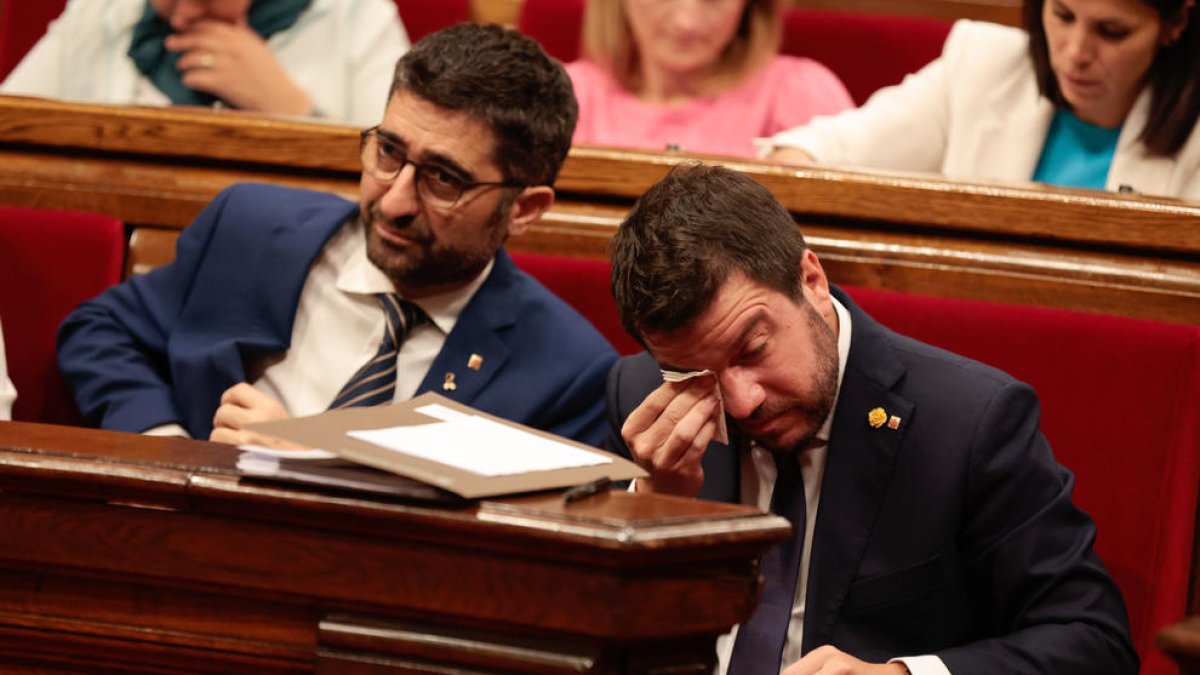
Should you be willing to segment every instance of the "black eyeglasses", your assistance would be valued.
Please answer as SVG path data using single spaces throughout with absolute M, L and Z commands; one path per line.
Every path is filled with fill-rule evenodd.
M 491 186 L 514 188 L 525 188 L 525 184 L 504 181 L 478 182 L 464 177 L 451 167 L 432 163 L 423 163 L 410 160 L 398 145 L 380 134 L 378 126 L 361 131 L 360 155 L 364 170 L 373 178 L 385 183 L 393 182 L 405 166 L 411 164 L 414 168 L 414 183 L 423 202 L 444 209 L 452 209 L 465 193 L 479 187 Z

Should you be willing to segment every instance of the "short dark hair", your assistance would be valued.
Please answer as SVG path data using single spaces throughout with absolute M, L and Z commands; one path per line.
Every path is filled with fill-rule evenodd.
M 766 188 L 745 174 L 719 166 L 689 164 L 676 167 L 638 199 L 611 242 L 612 290 L 625 329 L 641 341 L 646 333 L 669 333 L 688 326 L 706 310 L 732 272 L 738 271 L 754 282 L 783 293 L 795 301 L 801 301 L 801 265 L 806 246 L 802 233 L 791 215 Z
M 495 162 L 507 180 L 528 185 L 552 185 L 569 149 L 578 114 L 578 108 L 571 83 L 561 64 L 547 56 L 538 43 L 513 30 L 494 25 L 463 23 L 431 34 L 417 42 L 397 63 L 389 97 L 407 91 L 442 108 L 464 112 L 488 125 L 496 137 Z
M 1175 155 L 1185 144 L 1200 118 L 1200 84 L 1196 75 L 1196 68 L 1200 61 L 1200 17 L 1194 4 L 1189 8 L 1186 0 L 1139 0 L 1157 12 L 1163 25 L 1178 25 L 1180 21 L 1187 21 L 1187 26 L 1175 42 L 1160 47 L 1147 75 L 1147 85 L 1152 89 L 1149 115 L 1139 137 L 1152 155 L 1167 157 Z M 1059 108 L 1070 108 L 1061 92 L 1050 64 L 1047 39 L 1042 18 L 1045 0 L 1025 0 L 1023 7 L 1024 22 L 1030 36 L 1030 54 L 1036 74 L 1040 92 Z

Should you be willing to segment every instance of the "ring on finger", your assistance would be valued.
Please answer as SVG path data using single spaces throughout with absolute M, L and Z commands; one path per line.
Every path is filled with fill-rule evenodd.
M 213 54 L 205 52 L 201 54 L 198 59 L 198 65 L 200 68 L 209 69 L 213 67 L 215 63 L 215 58 Z

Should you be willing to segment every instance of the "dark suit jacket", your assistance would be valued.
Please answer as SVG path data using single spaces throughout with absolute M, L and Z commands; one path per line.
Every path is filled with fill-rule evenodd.
M 1136 673 L 1137 666 L 1122 598 L 1091 548 L 1095 533 L 1091 520 L 1071 503 L 1072 475 L 1056 462 L 1038 426 L 1039 412 L 1034 391 L 1000 371 L 897 334 L 879 325 L 837 289 L 832 291 L 852 315 L 851 348 L 836 407 L 812 547 L 803 642 L 804 653 L 827 643 L 867 661 L 933 653 L 956 675 Z M 609 377 L 610 449 L 630 455 L 618 432 L 626 416 L 662 381 L 656 363 L 645 353 L 619 360 Z M 740 452 L 715 442 L 705 452 L 702 498 L 738 502 Z M 871 427 L 867 413 L 878 406 L 902 419 L 898 429 Z
M 288 349 L 300 294 L 312 262 L 339 227 L 357 214 L 357 205 L 332 195 L 263 185 L 237 185 L 222 192 L 180 236 L 174 262 L 115 287 L 71 313 L 60 329 L 58 360 L 86 420 L 105 428 L 137 432 L 163 423 L 180 422 L 197 438 L 208 438 L 222 391 L 246 379 L 245 360 Z M 589 322 L 518 268 L 501 249 L 491 273 L 465 308 L 417 392 L 432 390 L 495 415 L 596 445 L 604 439 L 603 382 L 616 354 Z M 478 371 L 465 367 L 472 352 L 487 356 Z M 441 390 L 446 372 L 456 373 L 456 391 Z

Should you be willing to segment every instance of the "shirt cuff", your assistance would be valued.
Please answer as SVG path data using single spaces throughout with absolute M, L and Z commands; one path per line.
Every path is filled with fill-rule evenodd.
M 938 656 L 932 655 L 919 655 L 893 658 L 888 661 L 890 663 L 900 662 L 909 670 L 910 675 L 952 675 Z
M 182 425 L 175 423 L 171 423 L 152 427 L 141 432 L 143 435 L 172 437 L 178 437 L 190 439 L 190 435 Z

